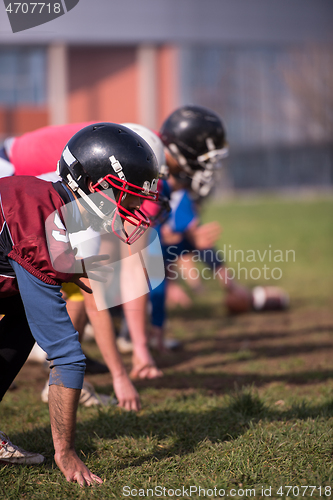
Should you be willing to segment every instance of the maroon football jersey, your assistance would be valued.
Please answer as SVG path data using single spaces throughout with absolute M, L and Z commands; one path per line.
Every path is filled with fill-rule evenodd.
M 8 262 L 8 256 L 18 263 L 30 273 L 47 284 L 58 285 L 65 281 L 70 281 L 74 272 L 75 257 L 70 244 L 66 224 L 66 212 L 70 198 L 63 186 L 60 182 L 54 184 L 29 176 L 0 178 L 0 201 L 1 205 L 0 218 L 0 296 L 7 296 L 18 293 L 17 283 L 12 269 Z

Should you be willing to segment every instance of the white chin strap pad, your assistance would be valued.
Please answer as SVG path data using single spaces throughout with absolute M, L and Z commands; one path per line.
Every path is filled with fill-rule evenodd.
M 105 215 L 104 215 L 102 211 L 100 210 L 99 209 L 86 193 L 83 192 L 81 188 L 78 188 L 77 191 L 78 193 L 89 206 L 96 214 L 98 217 L 104 220 L 108 221 L 109 219 L 110 218 Z

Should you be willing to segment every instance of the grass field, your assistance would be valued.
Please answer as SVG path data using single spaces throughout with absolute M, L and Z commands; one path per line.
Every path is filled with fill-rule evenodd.
M 254 313 L 228 317 L 222 305 L 222 293 L 216 280 L 205 280 L 203 293 L 193 298 L 193 306 L 187 310 L 170 310 L 167 333 L 183 342 L 182 351 L 156 357 L 166 376 L 157 381 L 137 383 L 144 409 L 138 414 L 130 414 L 113 407 L 104 409 L 78 408 L 77 450 L 88 466 L 104 479 L 104 485 L 83 490 L 74 484 L 67 484 L 54 462 L 47 406 L 40 402 L 40 392 L 45 382 L 45 373 L 37 364 L 27 363 L 17 379 L 17 389 L 8 393 L 0 406 L 1 427 L 17 445 L 46 455 L 46 464 L 36 467 L 0 466 L 0 496 L 4 499 L 28 499 L 187 498 L 308 498 L 327 498 L 333 496 L 333 298 L 332 255 L 333 251 L 332 198 L 294 201 L 274 197 L 235 200 L 227 203 L 205 207 L 204 220 L 219 220 L 224 228 L 220 243 L 228 250 L 243 250 L 245 256 L 240 266 L 250 271 L 255 267 L 279 268 L 280 280 L 259 278 L 256 270 L 246 281 L 244 269 L 241 280 L 251 286 L 268 284 L 282 286 L 290 292 L 291 306 L 287 312 Z M 105 375 L 88 377 L 100 392 L 112 393 L 111 380 Z M 84 349 L 95 357 L 99 356 L 96 346 L 87 342 Z M 237 267 L 238 261 L 231 255 L 228 265 Z M 254 252 L 257 259 L 251 262 L 245 258 Z M 130 356 L 124 356 L 126 364 L 130 367 Z

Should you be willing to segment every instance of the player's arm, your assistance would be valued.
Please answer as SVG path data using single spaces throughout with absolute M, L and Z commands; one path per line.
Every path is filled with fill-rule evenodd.
M 196 249 L 201 250 L 214 247 L 220 236 L 222 230 L 220 224 L 214 221 L 200 225 L 199 221 L 196 217 L 195 219 L 193 219 L 184 232 L 185 235 L 191 242 Z
M 134 378 L 156 378 L 162 376 L 162 372 L 157 368 L 154 360 L 150 352 L 148 342 L 148 336 L 146 328 L 146 315 L 148 295 L 149 289 L 147 283 L 147 278 L 144 272 L 141 261 L 138 257 L 141 250 L 145 248 L 147 244 L 147 235 L 144 235 L 129 248 L 128 245 L 121 245 L 122 260 L 121 277 L 121 290 L 123 301 L 123 307 L 126 320 L 133 346 L 133 368 L 130 375 Z
M 74 447 L 76 422 L 76 414 L 80 393 L 80 389 L 72 389 L 55 385 L 51 385 L 49 391 L 49 409 L 52 434 L 55 451 L 55 460 L 58 466 L 66 478 L 70 482 L 77 482 L 82 486 L 90 485 L 104 482 L 99 477 L 91 472 L 78 457 Z
M 141 409 L 141 405 L 138 393 L 131 382 L 124 366 L 123 362 L 116 345 L 114 330 L 110 314 L 108 309 L 98 310 L 96 304 L 94 297 L 90 294 L 84 293 L 86 311 L 93 328 L 96 342 L 103 356 L 104 360 L 112 375 L 114 390 L 119 403 L 119 406 L 127 410 L 133 410 L 137 411 Z

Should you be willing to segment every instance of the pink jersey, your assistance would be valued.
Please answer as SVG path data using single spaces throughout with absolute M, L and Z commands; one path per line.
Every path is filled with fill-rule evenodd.
M 15 166 L 15 175 L 27 175 L 38 176 L 47 173 L 56 171 L 58 161 L 64 148 L 71 137 L 80 130 L 93 122 L 85 122 L 79 123 L 44 127 L 15 138 L 10 153 L 10 162 Z

